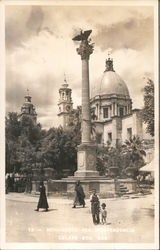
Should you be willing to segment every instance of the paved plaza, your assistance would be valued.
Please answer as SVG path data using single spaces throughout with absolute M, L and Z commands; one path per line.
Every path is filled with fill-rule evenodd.
M 153 194 L 142 196 L 131 196 L 128 198 L 118 198 L 103 200 L 101 200 L 101 203 L 106 201 L 108 216 L 106 225 L 93 225 L 90 207 L 90 201 L 86 199 L 86 207 L 82 208 L 78 207 L 75 209 L 72 208 L 73 200 L 61 197 L 57 198 L 51 197 L 48 198 L 49 208 L 49 212 L 43 212 L 41 209 L 39 213 L 33 210 L 37 207 L 38 197 L 15 193 L 10 193 L 6 195 L 6 242 L 58 242 L 84 242 L 88 243 L 99 242 L 130 243 L 152 243 L 154 238 L 154 199 Z

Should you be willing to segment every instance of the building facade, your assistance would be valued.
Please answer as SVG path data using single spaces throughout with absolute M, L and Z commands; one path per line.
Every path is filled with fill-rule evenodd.
M 137 136 L 141 139 L 148 141 L 148 148 L 152 153 L 151 159 L 153 155 L 153 138 L 148 134 L 146 132 L 145 126 L 143 122 L 141 110 L 139 109 L 132 109 L 132 100 L 130 96 L 128 88 L 126 84 L 122 78 L 118 75 L 114 69 L 113 59 L 109 58 L 106 61 L 106 67 L 104 73 L 103 73 L 101 82 L 97 84 L 95 89 L 90 100 L 92 123 L 94 127 L 95 132 L 93 137 L 98 142 L 96 143 L 105 145 L 109 142 L 114 148 L 117 144 L 125 142 L 126 139 L 129 139 L 133 136 Z M 64 84 L 59 90 L 60 98 L 58 106 L 59 106 L 59 114 L 58 114 L 61 119 L 61 124 L 63 128 L 68 128 L 70 123 L 71 125 L 73 120 L 75 110 L 73 109 L 73 105 L 71 95 L 71 89 L 67 87 L 69 86 Z

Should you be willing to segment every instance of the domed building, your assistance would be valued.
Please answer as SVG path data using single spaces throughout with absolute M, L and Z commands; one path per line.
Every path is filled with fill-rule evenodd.
M 106 144 L 108 140 L 114 147 L 118 143 L 130 138 L 132 135 L 136 135 L 142 138 L 142 119 L 140 111 L 139 109 L 132 110 L 132 101 L 130 97 L 129 91 L 127 86 L 123 79 L 115 72 L 113 65 L 113 60 L 109 58 L 106 61 L 106 68 L 103 74 L 101 82 L 96 87 L 94 91 L 93 96 L 90 101 L 91 107 L 92 118 L 95 124 L 96 137 L 98 143 L 102 143 Z
M 151 139 L 149 135 L 146 133 L 140 109 L 132 109 L 132 102 L 127 85 L 123 79 L 118 75 L 114 69 L 113 59 L 109 58 L 106 61 L 106 67 L 103 73 L 101 81 L 97 83 L 95 88 L 90 100 L 91 108 L 91 115 L 95 140 L 96 140 L 98 144 L 107 144 L 108 140 L 114 148 L 118 143 L 122 143 L 133 136 L 137 136 L 141 139 Z M 58 115 L 60 119 L 60 123 L 65 130 L 74 123 L 74 113 L 75 115 L 77 110 L 73 109 L 73 104 L 71 95 L 72 91 L 65 82 L 59 90 L 59 111 Z
M 21 108 L 21 112 L 19 116 L 21 120 L 22 118 L 22 117 L 26 116 L 31 118 L 36 125 L 37 119 L 37 114 L 35 108 L 36 107 L 32 104 L 31 100 L 32 98 L 29 94 L 28 92 L 27 95 L 23 98 L 25 98 L 25 101 Z

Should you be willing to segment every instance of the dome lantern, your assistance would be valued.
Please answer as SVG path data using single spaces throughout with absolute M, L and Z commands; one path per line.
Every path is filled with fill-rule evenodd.
M 104 72 L 111 71 L 115 72 L 113 71 L 115 71 L 113 67 L 113 59 L 110 58 L 110 56 L 107 60 L 106 58 L 106 68 Z

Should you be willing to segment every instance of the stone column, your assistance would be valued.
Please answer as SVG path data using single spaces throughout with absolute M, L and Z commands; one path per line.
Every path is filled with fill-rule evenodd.
M 81 57 L 83 58 L 82 61 L 82 143 L 90 143 L 91 141 L 91 121 L 90 108 L 89 87 L 89 60 L 86 56 L 86 58 Z
M 118 114 L 117 103 L 115 103 L 115 116 L 119 115 Z
M 115 116 L 115 103 L 113 103 L 112 106 L 112 116 Z
M 130 103 L 128 107 L 129 111 L 129 115 L 131 112 L 131 108 Z
M 78 168 L 76 172 L 75 171 L 75 176 L 80 177 L 94 177 L 99 175 L 97 171 L 96 170 L 96 145 L 91 142 L 91 122 L 90 105 L 90 101 L 89 80 L 89 58 L 91 53 L 92 55 L 93 51 L 93 44 L 89 44 L 88 37 L 85 37 L 85 31 L 83 34 L 82 31 L 80 36 L 81 40 L 81 42 L 79 48 L 77 48 L 77 53 L 81 56 L 82 64 L 82 136 L 81 145 L 78 146 Z M 76 36 L 75 38 L 72 40 L 76 40 Z
M 99 121 L 99 105 L 97 103 L 96 108 L 97 121 L 98 119 Z

